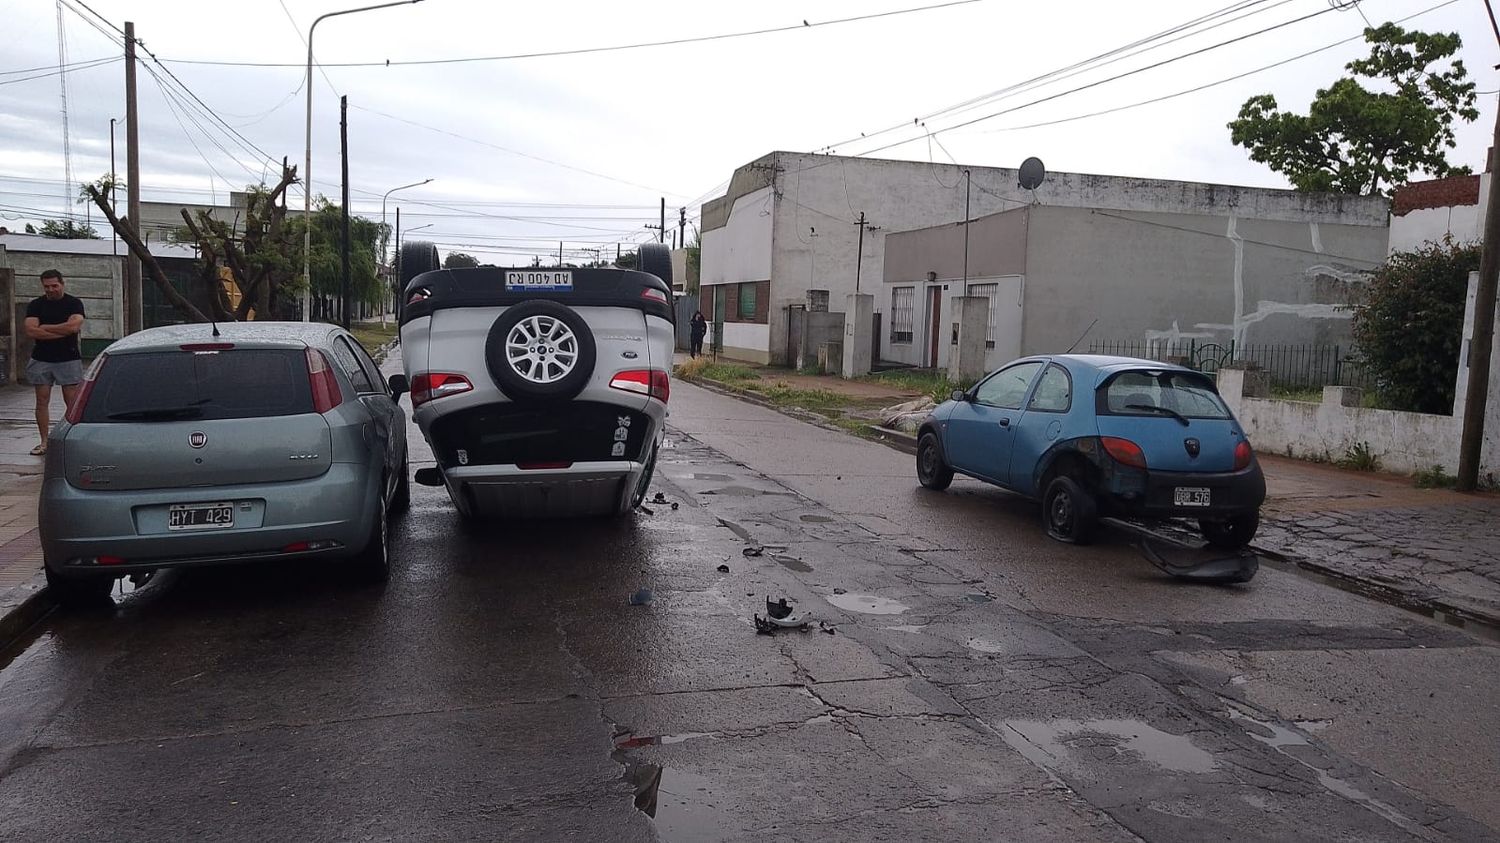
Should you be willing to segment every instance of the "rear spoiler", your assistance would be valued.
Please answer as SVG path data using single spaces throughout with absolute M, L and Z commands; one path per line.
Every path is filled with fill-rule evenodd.
M 401 324 L 442 309 L 468 307 L 502 307 L 532 300 L 549 300 L 575 307 L 631 307 L 673 322 L 673 293 L 666 283 L 653 274 L 620 268 L 586 268 L 556 269 L 532 267 L 514 268 L 481 267 L 435 270 L 417 275 L 406 285 L 400 304 Z

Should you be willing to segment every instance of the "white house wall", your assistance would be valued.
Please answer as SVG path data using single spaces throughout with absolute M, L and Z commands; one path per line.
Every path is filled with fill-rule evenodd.
M 766 280 L 772 278 L 772 192 L 770 188 L 763 188 L 740 198 L 734 204 L 727 225 L 702 233 L 701 284 L 708 285 Z
M 1392 253 L 1416 250 L 1427 243 L 1440 242 L 1449 234 L 1459 243 L 1476 243 L 1481 241 L 1484 211 L 1488 201 L 1489 173 L 1480 176 L 1479 204 L 1417 209 L 1390 218 L 1388 251 Z

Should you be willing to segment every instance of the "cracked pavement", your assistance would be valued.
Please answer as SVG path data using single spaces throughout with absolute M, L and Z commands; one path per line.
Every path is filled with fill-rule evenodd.
M 349 585 L 338 570 L 224 569 L 162 576 L 106 614 L 56 614 L 0 659 L 0 838 L 21 840 L 272 839 L 717 840 L 1294 840 L 1500 840 L 1494 784 L 1500 776 L 1500 652 L 1486 640 L 1268 567 L 1246 586 L 1204 587 L 1167 580 L 1117 535 L 1085 549 L 1045 541 L 1034 505 L 964 479 L 945 494 L 917 489 L 909 456 L 679 383 L 674 390 L 671 440 L 653 486 L 681 506 L 622 522 L 534 523 L 465 530 L 440 490 L 414 487 L 413 511 L 394 526 L 395 574 L 384 588 Z M 750 617 L 781 595 L 836 629 L 756 635 Z M 640 587 L 653 591 L 648 605 L 628 604 Z

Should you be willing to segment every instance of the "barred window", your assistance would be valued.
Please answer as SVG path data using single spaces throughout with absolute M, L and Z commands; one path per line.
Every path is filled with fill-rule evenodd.
M 914 310 L 914 287 L 895 287 L 892 291 L 892 309 L 890 342 L 895 343 L 909 343 L 913 341 Z
M 756 285 L 753 281 L 749 283 L 740 283 L 738 291 L 738 314 L 741 321 L 755 321 L 756 313 Z
M 988 298 L 987 321 L 987 348 L 994 348 L 996 337 L 996 301 L 998 294 L 998 283 L 993 283 L 971 284 L 969 295 L 978 297 L 982 296 Z

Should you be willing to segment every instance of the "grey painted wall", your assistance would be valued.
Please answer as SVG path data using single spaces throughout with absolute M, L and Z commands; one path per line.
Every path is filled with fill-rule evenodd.
M 1339 306 L 1349 303 L 1352 289 L 1363 283 L 1360 272 L 1377 266 L 1384 257 L 1387 232 L 1384 226 L 1303 223 L 1218 216 L 1033 207 L 1027 248 L 1023 353 L 1057 352 L 1068 346 L 1097 318 L 1088 340 L 1197 340 L 1246 343 L 1350 343 L 1350 313 Z
M 884 280 L 888 282 L 917 281 L 926 280 L 928 272 L 934 272 L 939 279 L 959 279 L 963 277 L 964 232 L 962 222 L 928 229 L 890 234 L 885 241 Z M 1022 208 L 970 221 L 968 274 L 969 278 L 1022 275 L 1026 273 L 1026 248 L 1029 208 Z

